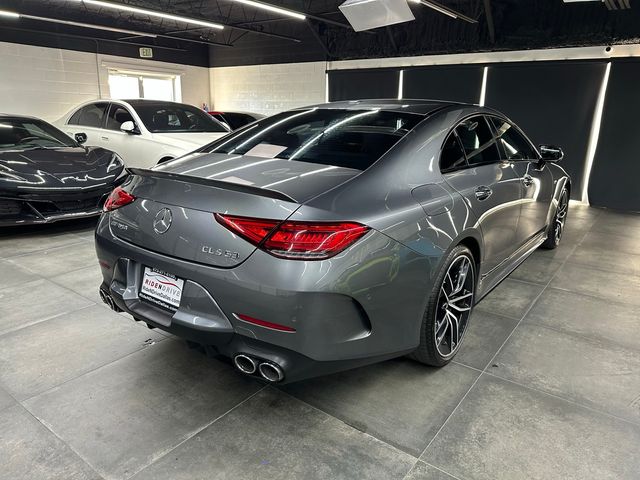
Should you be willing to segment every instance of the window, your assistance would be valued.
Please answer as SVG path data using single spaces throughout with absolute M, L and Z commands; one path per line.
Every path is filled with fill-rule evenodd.
M 492 117 L 491 119 L 496 129 L 498 138 L 504 150 L 507 159 L 512 160 L 533 159 L 537 159 L 538 155 L 527 139 L 511 124 L 497 117 Z
M 166 101 L 180 101 L 181 97 L 179 76 L 136 73 L 126 73 L 119 71 L 110 71 L 108 80 L 111 98 L 116 99 L 137 99 L 141 98 Z
M 130 112 L 124 107 L 120 105 L 115 104 L 111 104 L 107 118 L 106 128 L 112 130 L 120 130 L 121 125 L 125 122 L 134 120 Z
M 477 116 L 466 120 L 459 125 L 455 130 L 459 138 L 465 152 L 469 166 L 498 162 L 500 159 L 498 148 L 492 132 L 485 118 L 481 116 Z
M 77 146 L 76 142 L 59 130 L 46 122 L 40 120 L 21 117 L 2 117 L 0 120 L 0 150 L 19 150 L 56 148 Z
M 363 170 L 368 168 L 421 121 L 425 117 L 414 114 L 375 110 L 310 109 L 278 114 L 258 122 L 226 137 L 206 147 L 205 151 L 270 158 L 284 159 Z
M 108 104 L 107 102 L 91 103 L 83 107 L 75 113 L 74 113 L 67 124 L 86 126 L 90 127 L 101 128 L 103 124 L 103 121 Z
M 466 165 L 466 161 L 464 152 L 455 133 L 452 133 L 444 144 L 440 159 L 440 168 L 442 172 L 451 171 Z
M 217 119 L 222 121 L 226 123 L 230 126 L 231 130 L 235 130 L 256 120 L 256 119 L 249 115 L 242 113 L 233 112 L 231 113 L 225 113 L 222 115 L 216 116 Z
M 179 104 L 163 102 L 135 101 L 129 102 L 135 110 L 147 129 L 153 133 L 189 132 L 193 133 L 200 132 L 227 132 L 227 130 L 207 113 L 195 107 Z

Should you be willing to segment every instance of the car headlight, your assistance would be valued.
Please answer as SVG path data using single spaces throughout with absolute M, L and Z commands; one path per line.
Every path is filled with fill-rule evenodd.
M 124 166 L 124 162 L 123 161 L 119 155 L 115 153 L 113 153 L 110 162 L 107 167 L 107 173 L 108 173 L 119 168 Z

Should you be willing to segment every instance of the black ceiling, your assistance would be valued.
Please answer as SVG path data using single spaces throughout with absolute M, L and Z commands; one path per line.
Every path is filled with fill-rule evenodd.
M 269 3 L 307 13 L 316 17 L 301 21 L 284 17 L 226 0 L 110 0 L 120 3 L 219 22 L 232 27 L 219 31 L 129 13 L 119 12 L 66 0 L 0 0 L 0 8 L 26 14 L 147 32 L 166 35 L 153 39 L 147 37 L 127 38 L 123 34 L 27 20 L 0 20 L 0 40 L 19 41 L 40 44 L 51 42 L 50 31 L 56 34 L 57 46 L 80 49 L 99 48 L 103 53 L 136 52 L 139 45 L 156 46 L 157 59 L 212 66 L 384 57 L 499 50 L 510 50 L 638 42 L 640 38 L 640 6 L 622 10 L 609 10 L 612 0 L 565 4 L 560 0 L 439 0 L 446 6 L 477 20 L 475 24 L 451 18 L 424 6 L 412 5 L 416 21 L 356 34 L 345 26 L 346 20 L 337 7 L 345 0 L 270 0 Z M 489 26 L 486 5 L 493 24 L 493 32 Z M 99 44 L 89 38 L 103 39 Z

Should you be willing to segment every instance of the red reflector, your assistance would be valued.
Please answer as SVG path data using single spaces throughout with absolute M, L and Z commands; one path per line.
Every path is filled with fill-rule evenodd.
M 241 314 L 234 314 L 237 318 L 243 321 L 260 326 L 271 329 L 286 332 L 295 332 L 296 329 L 286 326 L 266 321 L 254 318 L 247 315 Z
M 369 227 L 353 222 L 313 222 L 281 221 L 231 216 L 220 214 L 215 214 L 217 221 L 233 232 L 245 239 L 275 256 L 283 258 L 306 260 L 317 260 L 329 258 L 341 252 L 360 238 L 368 231 Z
M 110 264 L 107 262 L 103 260 L 99 260 L 99 264 L 102 268 L 110 270 L 111 268 Z
M 126 191 L 121 187 L 116 187 L 111 193 L 107 199 L 104 205 L 103 209 L 105 212 L 112 211 L 116 209 L 131 203 L 137 198 Z

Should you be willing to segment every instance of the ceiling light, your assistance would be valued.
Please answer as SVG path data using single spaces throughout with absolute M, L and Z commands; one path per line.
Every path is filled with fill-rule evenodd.
M 277 13 L 301 20 L 305 20 L 306 16 L 301 13 L 285 9 L 268 4 L 252 0 L 233 0 L 234 2 L 239 3 L 245 4 L 253 7 Z
M 131 35 L 148 37 L 153 38 L 157 38 L 156 34 L 137 31 L 93 24 L 89 24 L 65 20 L 21 14 L 18 15 L 25 19 L 48 22 L 68 25 L 86 28 L 102 30 L 126 34 Z
M 140 8 L 122 4 L 117 4 L 100 0 L 72 0 L 78 3 L 82 3 L 97 6 L 108 9 L 123 11 L 133 13 L 185 23 L 190 24 L 197 25 L 209 28 L 224 29 L 223 25 L 193 18 L 159 12 L 157 11 Z
M 21 16 L 17 13 L 3 10 L 0 10 L 0 17 L 14 18 L 18 18 Z
M 447 9 L 443 7 L 428 0 L 409 0 L 414 3 L 421 4 L 450 17 L 456 19 L 459 17 Z

